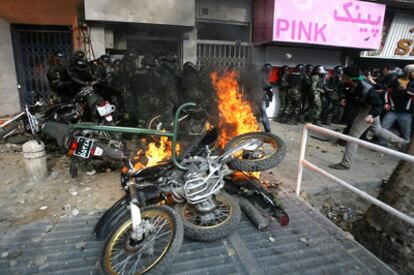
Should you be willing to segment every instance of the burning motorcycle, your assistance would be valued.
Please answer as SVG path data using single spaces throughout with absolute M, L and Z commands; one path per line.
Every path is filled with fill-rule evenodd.
M 285 143 L 277 136 L 266 133 L 250 133 L 238 136 L 231 140 L 222 152 L 211 151 L 211 144 L 216 142 L 218 135 L 214 128 L 207 131 L 205 135 L 196 139 L 194 143 L 177 159 L 176 148 L 177 123 L 182 105 L 177 111 L 173 133 L 146 130 L 149 133 L 173 137 L 171 160 L 139 170 L 135 170 L 131 160 L 127 159 L 121 173 L 121 185 L 127 194 L 104 213 L 95 228 L 94 233 L 98 239 L 106 239 L 101 260 L 101 266 L 104 272 L 112 274 L 161 273 L 167 269 L 179 252 L 184 235 L 189 238 L 200 241 L 211 241 L 225 237 L 235 230 L 241 218 L 240 206 L 234 197 L 223 191 L 227 181 L 231 181 L 231 177 L 235 171 L 242 170 L 246 172 L 261 171 L 274 167 L 285 157 Z M 120 130 L 128 130 L 119 126 Z M 108 130 L 118 130 L 113 128 Z

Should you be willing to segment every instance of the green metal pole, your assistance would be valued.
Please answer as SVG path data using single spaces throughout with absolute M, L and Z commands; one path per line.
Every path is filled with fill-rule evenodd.
M 176 148 L 178 131 L 180 114 L 183 109 L 187 107 L 193 107 L 197 105 L 194 103 L 190 102 L 182 105 L 178 108 L 175 114 L 173 128 L 173 132 L 161 131 L 157 130 L 153 130 L 142 128 L 123 127 L 117 126 L 105 126 L 87 123 L 75 124 L 70 125 L 71 128 L 76 130 L 83 129 L 97 131 L 115 132 L 122 133 L 128 133 L 142 135 L 147 135 L 166 136 L 172 138 L 172 155 L 171 157 L 173 162 L 176 167 L 182 170 L 189 170 L 184 166 L 180 165 L 177 160 L 176 152 Z
M 108 126 L 98 125 L 92 124 L 83 123 L 79 124 L 74 124 L 70 125 L 72 129 L 84 129 L 98 131 L 114 132 L 125 133 L 137 134 L 162 136 L 173 137 L 174 133 L 165 131 L 153 130 L 142 128 L 123 127 L 117 126 Z

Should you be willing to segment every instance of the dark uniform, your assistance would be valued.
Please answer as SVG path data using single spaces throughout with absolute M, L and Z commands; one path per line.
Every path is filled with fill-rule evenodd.
M 324 96 L 326 83 L 325 74 L 326 76 L 326 71 L 324 67 L 319 65 L 314 68 L 314 72 L 312 78 L 311 93 L 312 99 L 312 103 L 309 110 L 309 113 L 313 123 L 319 126 L 321 125 L 322 102 L 322 97 Z
M 279 100 L 280 104 L 279 113 L 279 120 L 283 120 L 283 115 L 285 111 L 287 103 L 287 98 L 289 86 L 288 80 L 289 68 L 287 65 L 283 65 L 281 69 L 279 76 L 279 80 L 278 84 L 279 88 Z
M 301 114 L 299 118 L 299 122 L 304 123 L 306 119 L 307 120 L 310 121 L 309 116 L 309 109 L 312 103 L 312 95 L 311 91 L 312 81 L 312 76 L 313 68 L 314 68 L 312 64 L 307 64 L 305 67 L 304 79 L 303 83 L 302 92 L 302 110 Z
M 324 117 L 324 124 L 329 125 L 332 121 L 335 123 L 339 123 L 341 119 L 343 111 L 341 107 L 340 101 L 343 97 L 343 83 L 342 79 L 343 75 L 343 70 L 341 66 L 336 66 L 334 69 L 333 75 L 328 79 L 326 89 L 326 95 L 328 102 L 328 108 Z
M 51 58 L 51 63 L 52 63 L 49 67 L 47 72 L 47 76 L 51 90 L 52 90 L 52 96 L 51 94 L 52 99 L 60 99 L 72 96 L 71 95 L 71 81 L 69 73 L 69 67 L 66 63 L 66 57 L 63 53 L 59 52 L 55 52 Z
M 302 106 L 301 93 L 303 87 L 304 75 L 303 69 L 303 65 L 300 64 L 296 66 L 295 71 L 288 75 L 288 79 L 289 88 L 287 94 L 287 103 L 286 107 L 284 111 L 283 123 L 288 122 L 291 124 L 296 124 L 300 114 Z

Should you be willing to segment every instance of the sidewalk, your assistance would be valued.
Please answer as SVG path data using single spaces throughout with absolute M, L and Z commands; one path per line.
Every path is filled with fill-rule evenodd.
M 341 159 L 345 147 L 338 146 L 332 141 L 324 141 L 314 138 L 310 134 L 308 140 L 307 153 L 305 158 L 323 169 L 360 188 L 379 186 L 383 180 L 387 180 L 398 163 L 398 159 L 369 150 L 365 148 L 359 147 L 357 156 L 351 169 L 346 171 L 339 171 L 328 168 L 328 165 L 338 163 Z M 271 170 L 275 178 L 283 182 L 282 187 L 291 190 L 295 190 L 296 184 L 297 168 L 302 136 L 303 124 L 293 126 L 271 121 L 272 132 L 285 140 L 287 149 L 287 153 L 285 159 L 275 168 Z M 314 172 L 310 171 L 305 168 L 303 176 L 302 190 L 308 193 L 312 194 L 323 191 L 341 188 L 340 186 L 328 179 Z M 335 125 L 328 128 L 341 131 L 342 127 Z

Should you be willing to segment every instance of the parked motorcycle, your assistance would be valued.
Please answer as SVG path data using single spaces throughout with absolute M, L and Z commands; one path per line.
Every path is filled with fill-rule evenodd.
M 240 206 L 234 197 L 223 191 L 226 181 L 231 181 L 231 176 L 240 169 L 247 172 L 262 171 L 275 166 L 285 157 L 285 146 L 283 140 L 273 134 L 265 133 L 250 133 L 239 136 L 230 141 L 222 152 L 211 151 L 210 146 L 217 140 L 217 132 L 213 127 L 203 136 L 198 138 L 179 158 L 179 166 L 170 161 L 140 170 L 134 171 L 132 162 L 127 158 L 121 174 L 121 184 L 127 194 L 111 207 L 99 220 L 94 231 L 96 238 L 106 240 L 101 259 L 101 267 L 106 274 L 144 273 L 159 274 L 167 270 L 179 252 L 184 235 L 188 238 L 200 241 L 211 241 L 225 237 L 235 230 L 241 218 Z
M 114 125 L 112 114 L 115 112 L 115 106 L 104 100 L 96 94 L 93 87 L 96 83 L 92 83 L 82 88 L 69 102 L 48 102 L 42 99 L 38 99 L 34 105 L 25 105 L 24 110 L 0 126 L 0 138 L 4 139 L 12 135 L 26 133 L 34 136 L 38 134 L 43 124 L 48 121 L 54 121 L 68 124 L 83 121 L 87 121 L 105 125 Z
M 78 164 L 82 163 L 90 165 L 95 168 L 99 166 L 108 167 L 119 167 L 119 163 L 124 159 L 124 145 L 122 141 L 113 138 L 108 134 L 110 133 L 85 130 L 74 130 L 67 124 L 49 120 L 42 125 L 40 132 L 49 138 L 52 138 L 59 146 L 65 150 L 67 155 L 71 157 L 70 168 L 69 172 L 70 172 L 72 179 L 78 176 Z

